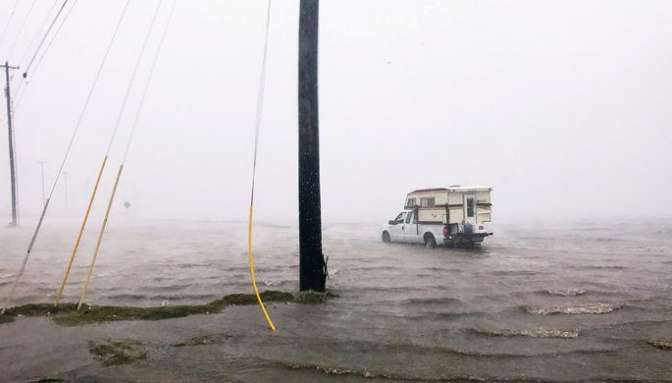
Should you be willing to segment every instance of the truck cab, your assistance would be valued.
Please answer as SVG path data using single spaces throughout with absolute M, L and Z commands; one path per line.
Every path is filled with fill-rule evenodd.
M 390 242 L 414 242 L 417 226 L 417 216 L 413 210 L 405 210 L 398 214 L 395 219 L 389 221 L 387 227 L 387 231 L 389 235 Z

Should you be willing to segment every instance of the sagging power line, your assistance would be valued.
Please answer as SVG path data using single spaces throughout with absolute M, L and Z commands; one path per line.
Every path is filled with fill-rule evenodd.
M 175 10 L 176 0 L 173 0 L 166 24 L 161 35 L 158 46 L 150 66 L 149 75 L 146 83 L 141 95 L 139 107 L 136 111 L 120 166 L 117 172 L 114 183 L 108 202 L 103 220 L 97 238 L 94 253 L 85 279 L 82 284 L 80 296 L 77 308 L 79 311 L 84 301 L 101 247 L 104 235 L 106 231 L 111 211 L 121 178 L 140 118 L 156 68 L 157 63 Z M 137 60 L 130 80 L 128 84 L 125 96 L 115 124 L 115 132 L 120 126 L 123 115 L 126 110 L 128 98 L 135 83 L 136 77 L 142 63 L 148 43 L 155 26 L 163 0 L 159 0 L 156 7 L 150 26 L 144 39 L 140 54 Z M 110 142 L 109 152 L 112 142 Z

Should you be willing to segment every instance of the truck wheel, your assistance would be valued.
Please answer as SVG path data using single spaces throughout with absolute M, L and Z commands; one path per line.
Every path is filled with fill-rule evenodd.
M 432 249 L 436 247 L 436 242 L 434 237 L 431 233 L 427 233 L 424 237 L 424 243 L 426 248 L 428 248 Z
M 382 234 L 382 241 L 385 243 L 391 243 L 391 238 L 388 232 L 386 231 L 385 230 Z

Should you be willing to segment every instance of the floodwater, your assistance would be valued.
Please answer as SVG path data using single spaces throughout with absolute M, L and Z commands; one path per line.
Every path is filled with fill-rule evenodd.
M 0 380 L 21 381 L 49 377 L 68 381 L 245 382 L 474 381 L 672 381 L 672 220 L 644 221 L 590 222 L 556 225 L 495 226 L 496 233 L 481 249 L 461 250 L 381 243 L 376 224 L 333 224 L 324 226 L 325 253 L 329 258 L 329 288 L 339 296 L 317 305 L 273 304 L 268 308 L 279 330 L 274 334 L 268 331 L 256 306 L 227 308 L 222 313 L 151 322 L 120 322 L 65 328 L 43 318 L 21 318 L 13 323 L 0 325 Z M 88 303 L 143 306 L 203 303 L 230 293 L 249 292 L 244 223 L 158 221 L 112 227 L 99 260 L 88 299 Z M 257 271 L 261 288 L 294 292 L 298 289 L 298 235 L 296 227 L 260 224 L 256 226 Z M 75 232 L 76 225 L 46 228 L 25 274 L 14 304 L 50 301 L 61 277 Z M 89 354 L 88 342 L 108 339 L 135 340 L 147 351 L 147 359 L 122 366 L 104 366 Z M 21 259 L 31 228 L 1 229 L 0 234 L 0 295 L 4 298 Z M 65 301 L 76 301 L 95 237 L 92 230 L 84 242 L 67 288 Z

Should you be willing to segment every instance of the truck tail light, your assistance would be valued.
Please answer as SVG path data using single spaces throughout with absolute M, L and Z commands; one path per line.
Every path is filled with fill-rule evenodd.
M 449 230 L 448 226 L 444 226 L 443 231 L 443 233 L 444 237 L 448 237 L 449 235 Z

